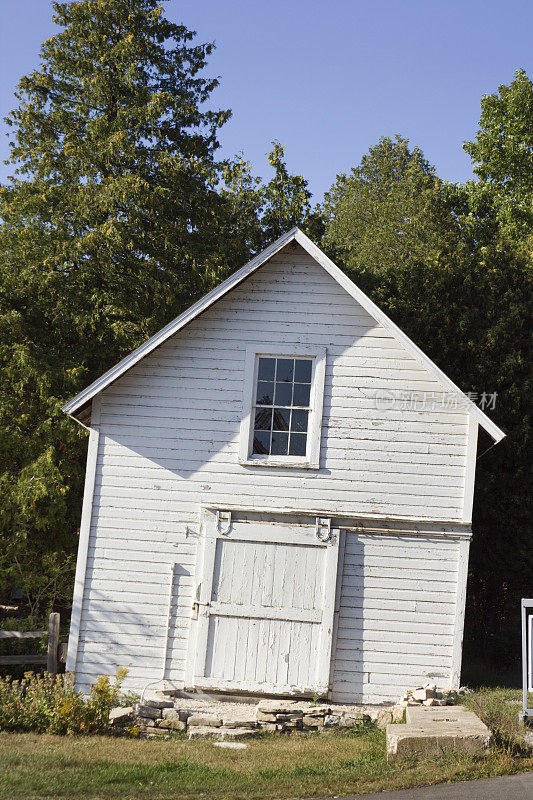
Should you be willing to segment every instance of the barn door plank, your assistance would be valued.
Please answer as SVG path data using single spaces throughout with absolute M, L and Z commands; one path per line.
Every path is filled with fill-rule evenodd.
M 329 680 L 332 646 L 337 577 L 340 530 L 334 529 L 327 546 L 323 578 L 322 609 L 322 622 L 320 636 L 318 674 L 318 681 L 325 691 L 329 691 Z

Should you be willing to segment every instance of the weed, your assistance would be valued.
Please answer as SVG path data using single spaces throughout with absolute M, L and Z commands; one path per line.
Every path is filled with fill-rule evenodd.
M 22 679 L 0 678 L 0 730 L 61 734 L 96 733 L 107 728 L 110 709 L 117 704 L 120 694 L 120 687 L 127 673 L 126 669 L 119 669 L 113 682 L 106 676 L 99 677 L 86 697 L 74 688 L 74 674 L 54 675 L 47 673 L 42 676 L 28 671 Z

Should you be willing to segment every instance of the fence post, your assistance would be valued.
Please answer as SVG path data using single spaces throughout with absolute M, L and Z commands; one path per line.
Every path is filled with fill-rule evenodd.
M 49 637 L 48 641 L 47 664 L 47 672 L 53 674 L 57 674 L 57 664 L 59 640 L 60 620 L 60 614 L 56 612 L 52 612 L 49 617 L 49 622 L 48 631 Z

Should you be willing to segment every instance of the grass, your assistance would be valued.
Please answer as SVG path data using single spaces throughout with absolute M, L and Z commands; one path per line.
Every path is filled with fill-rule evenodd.
M 168 741 L 152 740 L 148 741 L 100 736 L 88 737 L 63 737 L 47 735 L 0 733 L 0 797 L 4 800 L 35 800 L 45 798 L 56 800 L 167 800 L 174 799 L 260 800 L 264 798 L 290 798 L 362 793 L 509 774 L 533 769 L 533 757 L 501 747 L 495 748 L 484 758 L 452 754 L 432 758 L 386 763 L 384 731 L 369 729 L 360 733 L 281 737 L 268 735 L 250 742 L 247 750 L 224 750 L 202 741 L 189 741 L 184 737 Z
M 524 738 L 525 726 L 519 722 L 519 713 L 522 708 L 522 691 L 514 689 L 489 687 L 478 689 L 475 694 L 461 698 L 461 703 L 470 710 L 474 711 L 492 731 L 495 743 L 499 748 L 516 755 L 520 756 L 524 750 Z M 528 706 L 532 707 L 533 697 L 529 694 Z

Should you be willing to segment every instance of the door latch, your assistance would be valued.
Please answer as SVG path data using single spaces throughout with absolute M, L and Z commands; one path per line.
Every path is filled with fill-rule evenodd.
M 195 600 L 192 605 L 192 613 L 193 611 L 192 619 L 198 619 L 199 610 L 200 606 L 208 606 L 210 605 L 209 601 L 205 602 L 199 601 L 200 600 Z

